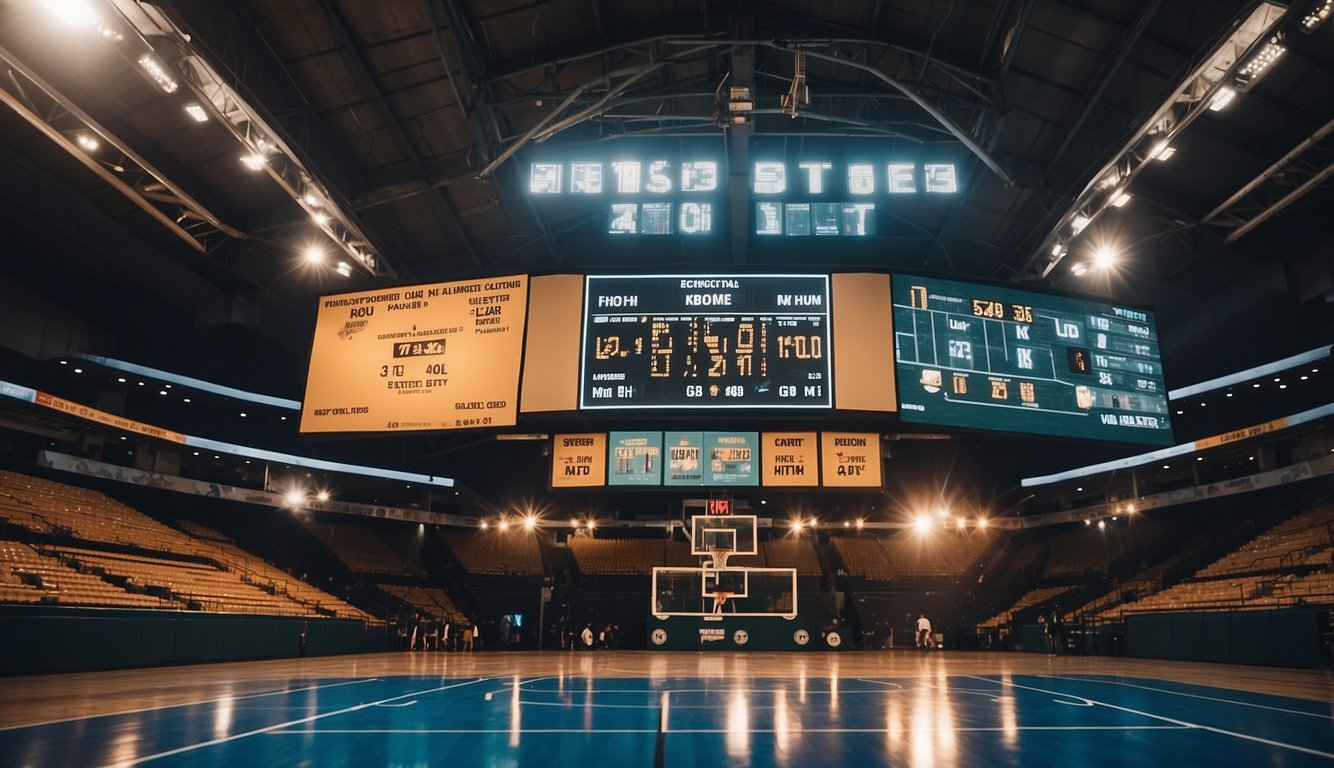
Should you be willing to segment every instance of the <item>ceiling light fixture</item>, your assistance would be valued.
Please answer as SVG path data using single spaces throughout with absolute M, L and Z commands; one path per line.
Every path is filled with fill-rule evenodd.
M 184 110 L 195 122 L 200 123 L 208 122 L 209 118 L 207 113 L 201 105 L 192 103 L 185 106 Z
M 1300 23 L 1300 27 L 1303 32 L 1309 34 L 1328 19 L 1334 9 L 1334 0 L 1318 0 L 1307 15 L 1303 17 Z
M 1229 105 L 1235 99 L 1236 91 L 1229 87 L 1224 86 L 1218 90 L 1210 102 L 1209 109 L 1216 112 L 1220 111 Z
M 1248 59 L 1237 72 L 1235 82 L 1238 88 L 1243 91 L 1247 90 L 1269 71 L 1277 60 L 1286 50 L 1282 32 L 1276 32 L 1267 40 L 1265 44 Z
M 148 76 L 161 90 L 168 94 L 174 94 L 179 88 L 179 84 L 169 73 L 165 66 L 155 57 L 150 54 L 144 54 L 138 59 L 138 63 Z

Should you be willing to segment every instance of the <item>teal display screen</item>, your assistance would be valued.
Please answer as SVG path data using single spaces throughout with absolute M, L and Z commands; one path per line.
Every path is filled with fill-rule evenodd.
M 896 361 L 901 420 L 912 423 L 1163 445 L 1173 441 L 1154 313 L 1137 307 L 946 280 L 896 275 L 892 285 Z

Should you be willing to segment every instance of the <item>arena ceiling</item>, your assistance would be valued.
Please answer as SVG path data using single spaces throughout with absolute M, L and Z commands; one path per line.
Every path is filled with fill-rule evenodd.
M 1170 383 L 1176 387 L 1327 342 L 1331 335 L 1330 173 L 1334 166 L 1334 22 L 1304 28 L 1330 4 L 1307 0 L 1286 5 L 1228 0 L 775 0 L 771 2 L 556 0 L 170 0 L 0 0 L 0 219 L 5 229 L 5 276 L 18 288 L 87 324 L 90 351 L 298 399 L 318 294 L 519 272 L 790 266 L 820 270 L 913 270 L 1118 297 L 1158 308 Z M 834 248 L 756 242 L 742 223 L 709 244 L 607 243 L 606 224 L 582 210 L 537 204 L 528 193 L 528 161 L 554 148 L 660 146 L 712 148 L 742 167 L 756 151 L 802 153 L 850 147 L 931 154 L 957 163 L 960 190 L 947 205 L 905 204 L 890 230 Z M 1101 243 L 1117 247 L 1123 260 L 1114 271 L 1077 273 Z M 1276 40 L 1284 49 L 1257 77 L 1245 77 L 1245 64 Z M 728 94 L 734 85 L 750 88 L 753 109 L 739 122 Z M 320 267 L 301 260 L 313 243 L 332 254 Z M 810 94 L 793 108 L 784 98 L 801 82 Z M 1225 109 L 1209 109 L 1224 88 L 1237 91 Z M 1076 237 L 1069 226 L 1081 212 L 1094 214 Z M 1166 161 L 1151 156 L 1168 142 L 1177 151 Z M 1109 191 L 1131 195 L 1113 207 Z

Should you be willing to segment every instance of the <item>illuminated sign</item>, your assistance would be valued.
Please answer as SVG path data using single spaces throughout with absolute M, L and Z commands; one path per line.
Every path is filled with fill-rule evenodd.
M 950 163 L 931 163 L 921 164 L 900 162 L 883 164 L 852 162 L 837 171 L 833 162 L 801 162 L 796 164 L 796 171 L 789 173 L 788 163 L 776 161 L 758 161 L 753 164 L 752 188 L 755 195 L 785 195 L 818 196 L 830 193 L 860 196 L 913 193 L 948 194 L 958 192 L 958 180 L 955 166 Z M 834 184 L 837 172 L 842 174 L 841 185 Z
M 704 408 L 827 408 L 831 406 L 829 335 L 829 281 L 826 275 L 656 275 L 652 276 L 588 276 L 586 280 L 583 348 L 581 354 L 580 409 Z
M 300 426 L 302 433 L 427 430 L 515 425 L 518 379 L 526 316 L 527 275 L 518 275 L 457 282 L 397 287 L 320 298 Z
M 754 197 L 755 235 L 803 237 L 877 235 L 876 201 L 906 195 L 937 195 L 957 193 L 960 182 L 954 163 L 861 160 L 845 162 L 805 159 L 796 161 L 760 160 L 752 163 L 749 189 Z M 709 235 L 724 224 L 725 166 L 721 160 L 706 157 L 667 158 L 646 153 L 647 157 L 581 158 L 568 161 L 540 161 L 530 164 L 529 193 L 538 198 L 601 199 L 606 206 L 608 235 L 617 236 Z
M 896 277 L 892 290 L 901 415 L 906 422 L 1134 442 L 1168 444 L 1172 439 L 1167 397 L 1153 313 L 1146 310 L 1080 299 L 936 279 Z

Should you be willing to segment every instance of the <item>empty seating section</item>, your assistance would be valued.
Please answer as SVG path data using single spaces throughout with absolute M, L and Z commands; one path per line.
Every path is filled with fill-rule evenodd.
M 946 577 L 957 578 L 978 559 L 993 537 L 982 533 L 955 534 L 941 533 L 925 536 L 914 533 L 901 533 L 882 540 L 889 562 L 890 571 L 898 578 Z
M 799 576 L 821 576 L 821 569 L 819 561 L 811 544 L 806 539 L 792 539 L 788 540 L 775 540 L 762 542 L 760 548 L 767 568 L 795 568 Z M 745 564 L 737 561 L 738 565 Z
M 180 520 L 176 522 L 189 534 L 195 538 L 205 540 L 226 543 L 234 543 L 230 538 L 219 532 L 213 529 L 201 524 L 186 520 Z
M 1067 586 L 1058 586 L 1033 589 L 1021 596 L 1010 608 L 979 624 L 979 628 L 988 628 L 1008 626 L 1012 621 L 1015 614 L 1033 606 L 1044 603 L 1071 589 Z
M 1119 538 L 1109 538 L 1100 531 L 1080 528 L 1059 533 L 1049 540 L 1050 554 L 1046 564 L 1044 577 L 1055 578 L 1083 575 L 1087 572 L 1104 569 L 1123 553 Z
M 38 533 L 70 532 L 85 541 L 125 545 L 167 552 L 207 556 L 208 546 L 184 533 L 162 524 L 135 510 L 96 491 L 0 470 L 0 514 L 5 514 L 11 522 Z
M 601 539 L 574 537 L 569 540 L 569 546 L 581 575 L 648 575 L 653 567 L 667 565 L 666 541 L 662 539 Z
M 888 581 L 894 579 L 894 573 L 890 567 L 888 558 L 878 539 L 866 537 L 838 537 L 832 539 L 832 543 L 850 576 L 860 577 L 873 581 Z
M 361 573 L 421 576 L 422 572 L 420 568 L 406 559 L 383 540 L 369 526 L 315 522 L 310 522 L 307 528 L 353 571 Z
M 832 542 L 850 575 L 883 581 L 938 577 L 957 578 L 979 558 L 993 539 L 987 534 L 954 534 L 922 536 L 911 533 L 901 533 L 884 539 L 869 537 L 835 537 Z
M 1110 607 L 1098 615 L 1103 620 L 1118 620 L 1128 613 L 1180 610 L 1226 610 L 1279 608 L 1302 602 L 1329 603 L 1334 596 L 1334 575 L 1329 572 L 1332 548 L 1330 528 L 1334 523 L 1334 506 L 1325 505 L 1299 514 L 1269 529 L 1232 552 L 1196 572 L 1190 579 L 1124 604 Z M 1302 574 L 1279 572 L 1296 566 L 1314 569 Z
M 437 619 L 450 621 L 461 620 L 462 615 L 444 590 L 439 588 L 396 584 L 378 584 L 379 588 L 392 595 L 417 608 L 422 612 Z
M 194 606 L 208 611 L 315 616 L 328 615 L 374 621 L 373 617 L 330 594 L 300 580 L 236 546 L 223 534 L 194 522 L 181 524 L 195 536 L 165 525 L 98 492 L 10 472 L 0 471 L 0 504 L 11 523 L 42 537 L 67 532 L 78 544 L 44 544 L 45 558 L 29 547 L 14 543 L 7 551 L 25 563 L 10 563 L 13 573 L 22 572 L 45 586 L 37 599 L 91 605 L 182 609 Z M 161 554 L 134 554 L 114 550 L 128 547 Z M 32 596 L 19 590 L 13 600 L 20 601 Z
M 0 561 L 4 566 L 0 573 L 7 571 L 10 577 L 0 585 L 0 594 L 6 602 L 54 602 L 73 605 L 92 605 L 122 607 L 166 608 L 182 607 L 172 601 L 145 594 L 135 594 L 104 580 L 94 573 L 81 572 L 53 556 L 42 556 L 26 544 L 10 541 L 0 541 Z
M 1304 565 L 1310 563 L 1329 564 L 1331 548 L 1331 527 L 1334 523 L 1334 506 L 1324 506 L 1304 512 L 1272 528 L 1199 572 L 1196 578 L 1202 578 Z
M 470 574 L 493 575 L 522 575 L 541 576 L 543 572 L 541 554 L 536 538 L 525 531 L 498 532 L 440 531 L 440 538 L 452 551 Z

